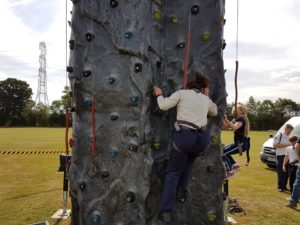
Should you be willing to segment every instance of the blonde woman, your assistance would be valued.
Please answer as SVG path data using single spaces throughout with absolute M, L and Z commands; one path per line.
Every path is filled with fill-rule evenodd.
M 249 120 L 247 116 L 247 110 L 244 105 L 238 104 L 236 108 L 236 110 L 233 106 L 232 112 L 235 116 L 236 117 L 233 121 L 229 121 L 226 115 L 225 116 L 223 122 L 224 127 L 232 129 L 234 132 L 234 141 L 232 144 L 225 146 L 224 151 L 224 157 L 225 161 L 229 164 L 229 168 L 233 170 L 239 169 L 240 167 L 235 161 L 231 155 L 236 154 L 242 154 L 242 152 L 247 151 L 247 163 L 248 165 L 250 159 L 249 156 L 250 141 L 249 140 L 248 135 L 250 128 Z

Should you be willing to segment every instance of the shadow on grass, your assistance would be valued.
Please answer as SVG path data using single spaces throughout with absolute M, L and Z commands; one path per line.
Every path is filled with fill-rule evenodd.
M 13 200 L 27 197 L 40 194 L 47 193 L 59 190 L 62 188 L 54 188 L 56 189 L 47 190 L 33 193 L 27 194 L 22 195 L 13 197 L 12 198 L 4 199 L 7 200 Z

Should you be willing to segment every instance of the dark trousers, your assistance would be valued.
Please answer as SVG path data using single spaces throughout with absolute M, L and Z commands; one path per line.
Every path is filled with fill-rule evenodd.
M 282 169 L 284 159 L 285 155 L 280 155 L 275 157 L 277 157 L 277 167 L 278 183 L 278 189 L 281 189 L 285 190 L 286 188 L 287 183 L 288 179 L 288 172 L 284 172 Z
M 194 154 L 188 154 L 180 152 L 172 148 L 169 162 L 166 174 L 164 186 L 161 199 L 160 206 L 160 211 L 175 211 L 176 192 L 178 188 L 182 188 L 186 190 L 188 187 L 189 181 L 191 174 L 193 165 L 197 156 Z
M 239 147 L 237 143 L 233 143 L 226 146 L 225 147 L 223 151 L 223 160 L 230 170 L 231 170 L 232 165 L 236 163 L 236 162 L 232 156 L 232 155 L 241 153 Z M 248 145 L 250 144 L 248 139 L 246 136 L 240 144 L 242 149 L 242 152 L 247 151 L 248 151 L 250 146 Z M 247 161 L 249 161 L 248 158 Z
M 173 131 L 173 142 L 178 149 L 171 148 L 170 157 L 168 167 L 166 173 L 164 186 L 161 198 L 160 207 L 160 211 L 175 211 L 176 192 L 179 188 L 187 190 L 192 170 L 193 165 L 197 156 L 202 152 L 208 147 L 210 141 L 210 137 L 209 132 L 205 130 L 199 131 L 195 131 L 183 128 L 179 131 Z
M 298 168 L 298 167 L 294 165 L 290 165 L 290 163 L 288 168 L 289 180 L 289 185 L 291 193 L 293 191 L 293 187 L 296 177 L 296 172 Z

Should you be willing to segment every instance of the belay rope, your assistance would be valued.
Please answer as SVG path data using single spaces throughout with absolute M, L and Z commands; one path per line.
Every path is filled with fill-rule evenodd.
M 188 31 L 186 37 L 186 43 L 185 54 L 184 71 L 183 84 L 184 82 L 184 89 L 188 88 L 187 87 L 187 82 L 188 76 L 187 78 L 188 72 L 189 57 L 190 45 L 190 38 L 191 22 L 191 12 L 189 9 L 188 29 Z M 189 6 L 190 4 L 190 0 L 189 1 Z
M 236 33 L 236 53 L 235 70 L 235 80 L 234 84 L 235 86 L 235 113 L 236 113 L 238 98 L 238 86 L 237 82 L 239 66 L 238 55 L 238 49 L 239 45 L 238 47 L 239 37 L 239 0 L 237 0 L 237 16 Z

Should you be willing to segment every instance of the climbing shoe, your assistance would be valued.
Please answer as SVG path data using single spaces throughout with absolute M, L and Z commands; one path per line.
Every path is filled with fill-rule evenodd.
M 159 214 L 158 218 L 163 222 L 167 224 L 171 224 L 172 220 L 172 211 L 161 211 Z

